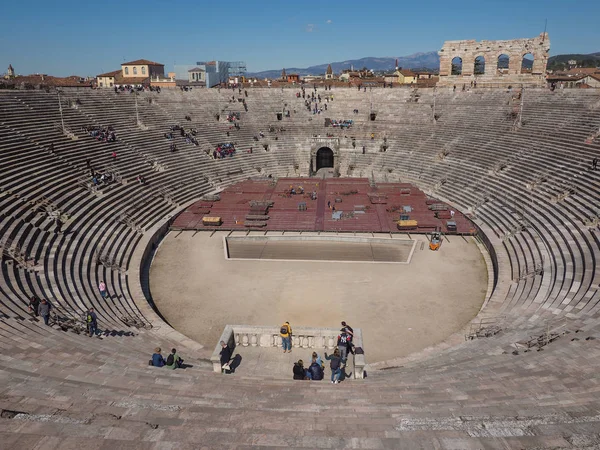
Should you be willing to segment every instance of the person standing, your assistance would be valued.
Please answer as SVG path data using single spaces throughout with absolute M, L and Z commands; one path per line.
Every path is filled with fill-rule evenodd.
M 52 308 L 51 304 L 44 298 L 41 302 L 38 307 L 38 315 L 42 316 L 42 317 L 44 321 L 45 325 L 49 325 L 49 318 L 50 312 Z
M 291 353 L 291 342 L 292 330 L 290 324 L 286 321 L 281 327 L 280 331 L 280 335 L 282 339 L 282 343 L 283 351 L 284 353 L 288 352 Z
M 224 341 L 220 341 L 221 348 L 220 357 L 220 362 L 222 370 L 222 373 L 228 373 L 229 369 L 229 363 L 231 359 L 231 356 L 232 352 L 230 347 Z
M 331 376 L 331 383 L 339 383 L 339 380 L 341 372 L 341 363 L 342 359 L 340 355 L 339 349 L 335 349 L 333 354 L 328 356 L 325 351 L 325 359 L 330 360 Z
M 107 290 L 105 282 L 102 279 L 99 284 L 99 290 L 101 295 L 103 299 L 105 299 L 107 295 Z
M 350 344 L 352 339 L 351 335 L 350 335 L 344 331 L 342 331 L 338 338 L 337 344 L 341 358 L 344 360 L 347 358 L 348 348 Z
M 35 295 L 33 295 L 30 300 L 30 302 L 28 306 L 30 312 L 34 314 L 37 318 L 38 314 L 38 310 L 40 303 L 40 299 Z
M 86 316 L 86 320 L 89 336 L 91 337 L 97 333 L 97 316 L 94 310 L 94 308 L 89 308 L 89 309 Z

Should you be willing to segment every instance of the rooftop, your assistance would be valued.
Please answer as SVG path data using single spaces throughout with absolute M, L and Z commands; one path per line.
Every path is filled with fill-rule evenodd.
M 122 63 L 121 66 L 126 65 L 147 65 L 164 66 L 164 64 L 144 59 L 140 59 L 134 61 Z

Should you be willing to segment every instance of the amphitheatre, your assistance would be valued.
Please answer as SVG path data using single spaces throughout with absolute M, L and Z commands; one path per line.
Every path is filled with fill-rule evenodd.
M 600 171 L 592 169 L 592 160 L 600 155 L 600 91 L 596 89 L 551 89 L 518 73 L 513 84 L 509 73 L 502 86 L 494 77 L 462 90 L 451 86 L 358 89 L 320 84 L 304 86 L 327 99 L 328 110 L 314 115 L 293 86 L 122 92 L 85 88 L 0 91 L 0 244 L 3 250 L 0 289 L 1 358 L 0 377 L 0 448 L 244 448 L 248 447 L 504 449 L 521 448 L 600 448 Z M 362 330 L 365 368 L 340 384 L 292 380 L 291 361 L 309 357 L 318 340 L 311 327 L 336 327 L 341 319 Z M 272 327 L 274 336 L 285 319 L 302 330 L 291 355 L 281 355 L 281 348 L 256 346 L 256 331 L 237 332 L 235 326 Z M 215 374 L 212 356 L 226 324 L 244 359 L 236 374 Z M 189 367 L 172 371 L 148 366 L 149 357 L 158 345 L 164 353 L 175 346 Z M 31 295 L 50 299 L 57 314 L 50 328 L 27 312 Z M 94 306 L 102 333 L 96 339 L 76 332 L 82 312 Z M 176 125 L 195 130 L 197 145 L 174 133 L 175 152 L 164 136 Z M 116 142 L 98 142 L 85 130 L 109 127 L 116 132 Z M 224 142 L 236 143 L 233 157 L 213 159 L 213 151 Z M 89 166 L 112 175 L 112 183 L 93 184 Z M 422 225 L 401 229 L 394 227 L 406 210 Z M 439 251 L 427 249 L 434 230 L 444 231 Z M 351 128 L 326 127 L 324 118 L 353 121 Z M 97 290 L 102 279 L 110 293 L 105 300 Z M 239 129 L 226 119 L 238 113 Z M 218 217 L 221 222 L 204 224 L 203 217 Z M 452 215 L 442 220 L 433 205 Z M 269 204 L 256 222 L 257 208 Z

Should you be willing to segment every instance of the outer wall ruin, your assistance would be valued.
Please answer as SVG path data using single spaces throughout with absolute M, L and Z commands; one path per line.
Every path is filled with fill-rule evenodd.
M 454 86 L 461 87 L 465 83 L 477 82 L 480 86 L 495 86 L 502 87 L 510 85 L 523 86 L 546 86 L 545 72 L 549 55 L 550 43 L 548 33 L 541 33 L 538 37 L 530 39 L 522 39 L 495 41 L 482 40 L 478 42 L 474 40 L 452 41 L 446 41 L 438 53 L 440 57 L 440 79 L 437 86 Z M 523 58 L 527 55 L 533 59 L 533 65 L 531 69 L 522 67 Z M 508 68 L 499 68 L 498 64 L 500 56 L 504 61 L 508 56 Z M 476 58 L 480 59 L 476 67 Z M 453 59 L 455 63 L 453 74 Z M 480 62 L 483 57 L 484 65 Z M 458 68 L 460 61 L 462 67 Z

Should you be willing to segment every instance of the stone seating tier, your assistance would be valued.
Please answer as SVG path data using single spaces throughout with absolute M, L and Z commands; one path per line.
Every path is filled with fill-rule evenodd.
M 82 434 L 91 445 L 150 447 L 149 440 L 191 449 L 200 441 L 207 446 L 280 445 L 302 447 L 359 447 L 372 448 L 410 446 L 453 448 L 545 447 L 592 448 L 600 444 L 598 391 L 600 293 L 598 212 L 600 172 L 590 170 L 591 159 L 600 155 L 600 141 L 585 142 L 600 127 L 600 94 L 595 90 L 524 89 L 520 125 L 512 114 L 521 107 L 517 90 L 381 89 L 365 92 L 334 87 L 326 114 L 312 115 L 292 90 L 248 88 L 248 112 L 228 101 L 229 91 L 202 90 L 139 94 L 136 117 L 135 96 L 100 90 L 64 90 L 61 97 L 65 126 L 74 136 L 63 135 L 56 91 L 0 91 L 0 244 L 4 247 L 0 288 L 1 408 L 30 414 L 21 418 L 0 417 L 0 436 L 9 448 L 79 444 Z M 179 211 L 194 200 L 251 177 L 308 176 L 311 136 L 330 133 L 340 138 L 339 169 L 343 176 L 366 177 L 375 182 L 409 182 L 474 218 L 495 256 L 495 288 L 478 318 L 503 314 L 501 334 L 464 343 L 462 335 L 404 360 L 366 368 L 368 378 L 339 387 L 276 379 L 213 375 L 209 361 L 213 343 L 193 343 L 161 321 L 144 299 L 142 253 L 151 253 L 156 234 Z M 86 307 L 95 306 L 102 329 L 110 332 L 98 339 L 61 331 L 28 319 L 27 298 L 33 294 L 52 299 L 65 317 L 77 317 Z M 565 320 L 569 332 L 541 350 L 513 355 L 514 343 L 540 334 L 556 320 Z M 173 372 L 145 366 L 155 345 L 178 348 L 194 368 Z M 122 180 L 94 192 L 83 181 L 88 157 L 96 170 L 112 170 Z M 178 150 L 172 154 L 163 135 L 175 123 L 198 129 L 198 147 L 176 138 Z M 215 162 L 206 151 L 225 140 L 237 141 L 236 148 L 254 150 Z M 93 141 L 81 128 L 114 126 L 119 140 L 110 144 Z M 213 117 L 217 111 L 240 111 L 240 131 Z M 356 120 L 350 130 L 324 128 L 324 117 Z M 60 213 L 66 220 L 62 235 L 54 232 L 53 218 Z M 96 286 L 104 279 L 111 297 L 102 300 Z M 275 115 L 286 102 L 292 114 L 279 122 Z M 367 118 L 371 103 L 377 107 L 376 121 Z M 145 187 L 135 181 L 139 174 L 148 179 Z M 268 125 L 286 128 L 280 132 L 268 132 Z M 153 328 L 137 329 L 132 320 Z

